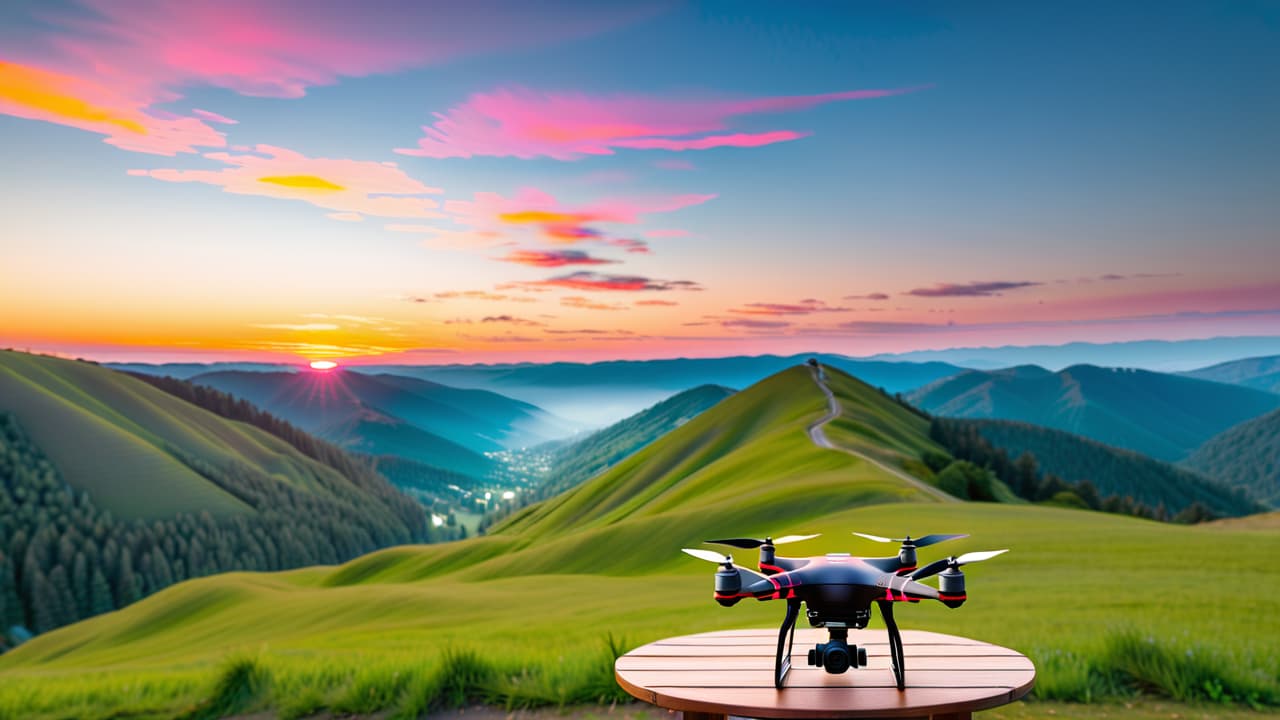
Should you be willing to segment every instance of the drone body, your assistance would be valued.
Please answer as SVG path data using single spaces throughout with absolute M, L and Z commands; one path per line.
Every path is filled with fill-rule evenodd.
M 847 646 L 848 628 L 864 629 L 870 620 L 872 603 L 879 607 L 889 633 L 892 665 L 899 690 L 905 688 L 901 638 L 893 617 L 893 603 L 937 599 L 952 608 L 959 607 L 967 598 L 961 565 L 988 559 L 1007 551 L 979 552 L 941 560 L 917 568 L 916 549 L 966 535 L 929 535 L 913 541 L 909 536 L 898 540 L 854 533 L 877 542 L 902 542 L 897 557 L 865 558 L 842 553 L 802 558 L 777 557 L 775 545 L 811 539 L 817 535 L 759 539 L 743 538 L 706 541 L 735 547 L 760 549 L 759 573 L 733 564 L 732 557 L 709 551 L 684 549 L 689 555 L 720 564 L 715 577 L 715 600 L 725 607 L 731 606 L 746 598 L 761 600 L 786 599 L 788 609 L 779 636 L 775 668 L 775 686 L 781 689 L 790 666 L 791 644 L 796 619 L 803 602 L 811 626 L 828 628 L 830 640 L 809 651 L 809 662 L 835 674 L 866 665 L 866 649 Z M 934 588 L 917 581 L 940 573 L 940 588 Z

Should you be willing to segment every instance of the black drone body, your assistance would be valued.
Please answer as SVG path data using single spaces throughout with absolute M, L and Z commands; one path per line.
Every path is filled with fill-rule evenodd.
M 916 549 L 967 535 L 929 535 L 913 540 L 909 537 L 896 539 L 853 533 L 873 541 L 902 543 L 898 556 L 877 558 L 856 557 L 843 552 L 804 558 L 777 557 L 775 545 L 811 539 L 817 535 L 757 539 L 747 538 L 712 540 L 708 543 L 760 549 L 759 572 L 733 565 L 732 557 L 709 551 L 685 549 L 692 556 L 720 564 L 715 577 L 715 600 L 728 608 L 747 597 L 759 600 L 786 599 L 787 609 L 779 637 L 775 666 L 775 686 L 781 689 L 789 668 L 795 623 L 803 603 L 811 626 L 827 628 L 831 639 L 808 652 L 809 664 L 823 667 L 829 673 L 837 674 L 866 665 L 866 649 L 847 644 L 848 628 L 863 629 L 871 619 L 871 605 L 877 604 L 888 629 L 893 670 L 899 690 L 906 689 L 901 637 L 893 616 L 894 603 L 935 599 L 952 608 L 959 607 L 967 598 L 961 565 L 995 557 L 1006 550 L 965 554 L 936 561 L 923 567 L 917 567 Z M 923 584 L 919 580 L 941 573 L 939 589 Z

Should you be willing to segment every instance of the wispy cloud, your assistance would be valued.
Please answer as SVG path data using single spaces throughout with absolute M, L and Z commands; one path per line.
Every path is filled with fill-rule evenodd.
M 745 318 L 731 318 L 717 321 L 719 325 L 726 328 L 769 329 L 778 329 L 790 327 L 792 323 L 785 321 L 762 320 Z
M 940 283 L 931 287 L 919 288 L 908 291 L 903 294 L 920 297 L 985 297 L 996 296 L 1006 291 L 1042 285 L 1044 283 L 1029 281 L 980 281 L 961 284 Z
M 561 288 L 574 290 L 635 292 L 640 291 L 669 291 L 674 290 L 697 291 L 703 289 L 698 283 L 686 280 L 661 280 L 635 275 L 622 275 L 606 274 L 584 271 L 580 271 L 554 277 L 544 280 L 518 283 L 527 286 Z
M 830 306 L 823 301 L 811 298 L 802 300 L 797 303 L 788 304 L 784 303 L 749 303 L 739 308 L 729 309 L 731 313 L 747 315 L 807 315 L 816 313 L 839 312 L 848 312 L 850 308 Z
M 177 169 L 131 170 L 129 174 L 178 183 L 192 182 L 220 187 L 228 193 L 298 200 L 344 214 L 357 214 L 395 218 L 427 218 L 442 217 L 436 201 L 423 196 L 443 192 L 438 188 L 430 187 L 411 177 L 394 164 L 346 159 L 311 158 L 287 149 L 260 144 L 252 154 L 207 153 L 205 157 L 226 166 L 222 170 Z
M 680 304 L 675 301 L 660 299 L 644 299 L 635 301 L 634 305 L 639 306 L 677 306 Z
M 103 135 L 105 142 L 125 150 L 170 156 L 180 153 L 196 153 L 201 148 L 221 148 L 226 146 L 225 137 L 198 118 L 148 112 L 149 101 L 137 99 L 101 83 L 31 66 L 0 61 L 0 113 L 72 127 Z
M 560 305 L 567 307 L 581 309 L 608 311 L 619 311 L 629 309 L 626 305 L 615 303 L 610 303 L 595 301 L 585 297 L 579 296 L 567 296 L 560 299 Z
M 496 259 L 505 262 L 540 267 L 557 267 L 575 265 L 591 265 L 614 264 L 619 261 L 595 257 L 583 251 L 569 250 L 542 251 L 538 250 L 515 250 L 504 256 Z
M 492 324 L 494 323 L 533 327 L 540 327 L 545 325 L 545 323 L 529 319 L 517 317 L 507 314 L 502 315 L 488 316 L 483 317 L 479 322 L 483 324 Z
M 91 13 L 42 8 L 39 20 L 53 31 L 22 43 L 21 50 L 56 67 L 69 67 L 109 78 L 140 95 L 169 100 L 184 86 L 214 86 L 253 96 L 300 97 L 311 87 L 334 84 L 344 77 L 358 77 L 443 63 L 465 56 L 527 48 L 597 33 L 653 14 L 653 3 L 625 7 L 552 1 L 535 5 L 474 0 L 463 6 L 371 0 L 358 6 L 300 0 L 234 0 L 171 2 L 164 0 L 79 0 Z
M 344 222 L 360 222 L 364 220 L 364 216 L 356 212 L 336 212 L 325 214 L 328 218 Z
M 264 329 L 283 330 L 301 332 L 328 331 L 341 330 L 341 326 L 331 323 L 262 323 L 250 325 L 254 328 Z
M 591 96 L 579 93 L 538 92 L 521 87 L 471 95 L 464 103 L 436 116 L 414 148 L 399 148 L 396 152 L 435 158 L 486 156 L 527 158 L 542 157 L 569 160 L 595 155 L 612 155 L 619 149 L 683 151 L 728 147 L 754 147 L 795 140 L 807 134 L 790 130 L 743 132 L 730 130 L 733 119 L 749 115 L 798 111 L 833 102 L 883 97 L 910 92 L 918 88 L 856 90 L 815 95 L 750 98 L 712 98 L 705 93 L 683 97 L 632 95 Z
M 428 298 L 420 296 L 410 296 L 409 301 L 417 303 L 425 303 L 435 301 L 460 300 L 472 300 L 496 302 L 536 302 L 536 298 L 525 297 L 479 290 L 471 290 L 469 291 L 446 291 L 434 293 Z
M 888 294 L 880 292 L 874 292 L 869 294 L 857 295 L 847 295 L 841 299 L 848 300 L 886 301 L 891 297 Z
M 197 108 L 191 111 L 192 115 L 207 121 L 221 124 L 234 125 L 238 124 L 238 121 L 214 112 Z

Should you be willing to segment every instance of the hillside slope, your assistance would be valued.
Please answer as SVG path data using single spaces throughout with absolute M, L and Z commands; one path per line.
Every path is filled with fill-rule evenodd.
M 39 632 L 120 607 L 184 579 L 236 569 L 274 570 L 318 563 L 336 563 L 389 545 L 431 538 L 422 507 L 393 489 L 370 465 L 246 405 L 236 410 L 252 414 L 256 424 L 228 419 L 125 374 L 83 362 L 6 352 L 0 354 L 0 648 L 11 625 Z
M 1116 448 L 1071 433 L 1012 421 L 969 420 L 956 422 L 972 423 L 991 444 L 1006 451 L 1013 460 L 1026 451 L 1034 456 L 1041 471 L 1053 474 L 1070 483 L 1089 480 L 1102 495 L 1127 496 L 1150 507 L 1164 506 L 1170 515 L 1175 515 L 1197 501 L 1217 515 L 1236 516 L 1256 512 L 1257 508 L 1249 498 L 1234 489 L 1234 484 L 1219 483 L 1207 476 L 1130 451 Z
M 542 497 L 555 495 L 578 485 L 688 421 L 733 394 L 733 390 L 715 385 L 703 385 L 675 395 L 639 413 L 576 441 L 568 443 L 556 449 L 549 458 L 550 467 L 545 483 L 539 490 Z
M 494 530 L 495 534 L 516 535 L 526 539 L 558 534 L 570 529 L 607 528 L 613 533 L 624 525 L 652 523 L 660 518 L 666 528 L 678 519 L 691 531 L 702 527 L 708 532 L 734 525 L 759 524 L 779 515 L 797 520 L 843 507 L 905 499 L 932 501 L 925 494 L 862 459 L 820 448 L 810 442 L 805 428 L 824 415 L 828 401 L 806 367 L 792 367 L 726 399 L 575 490 L 528 509 Z M 849 383 L 839 398 L 845 405 L 874 407 L 869 419 L 879 422 L 875 415 L 904 420 L 910 413 L 865 384 L 843 375 Z M 930 447 L 926 423 L 919 425 L 912 443 Z
M 1221 363 L 1207 367 L 1182 373 L 1188 377 L 1243 386 L 1274 393 L 1280 393 L 1280 355 L 1275 356 L 1255 357 Z
M 1280 507 L 1280 411 L 1276 411 L 1232 427 L 1213 437 L 1183 462 L 1186 466 L 1244 489 L 1254 498 L 1272 507 Z
M 1077 365 L 1052 374 L 1039 368 L 1023 367 L 1000 371 L 971 371 L 935 383 L 908 394 L 909 401 L 936 415 L 964 418 L 1014 420 L 1076 433 L 1116 447 L 1131 449 L 1167 461 L 1179 460 L 1217 433 L 1237 423 L 1280 407 L 1280 396 L 1248 388 L 1147 371 Z

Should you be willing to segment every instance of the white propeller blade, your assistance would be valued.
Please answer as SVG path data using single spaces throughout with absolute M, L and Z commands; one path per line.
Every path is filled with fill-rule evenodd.
M 708 550 L 698 549 L 682 548 L 683 552 L 693 557 L 718 564 L 732 563 L 732 557 L 724 554 Z
M 854 532 L 851 534 L 876 542 L 885 543 L 898 542 L 892 539 L 858 532 Z
M 994 551 L 983 551 L 967 553 L 960 556 L 955 560 L 955 564 L 960 565 L 987 560 L 995 557 L 1001 554 L 1008 552 L 1008 548 Z
M 772 544 L 776 545 L 792 543 L 804 541 L 816 538 L 820 536 L 820 534 L 811 534 L 809 535 L 790 535 L 781 537 L 774 540 Z

